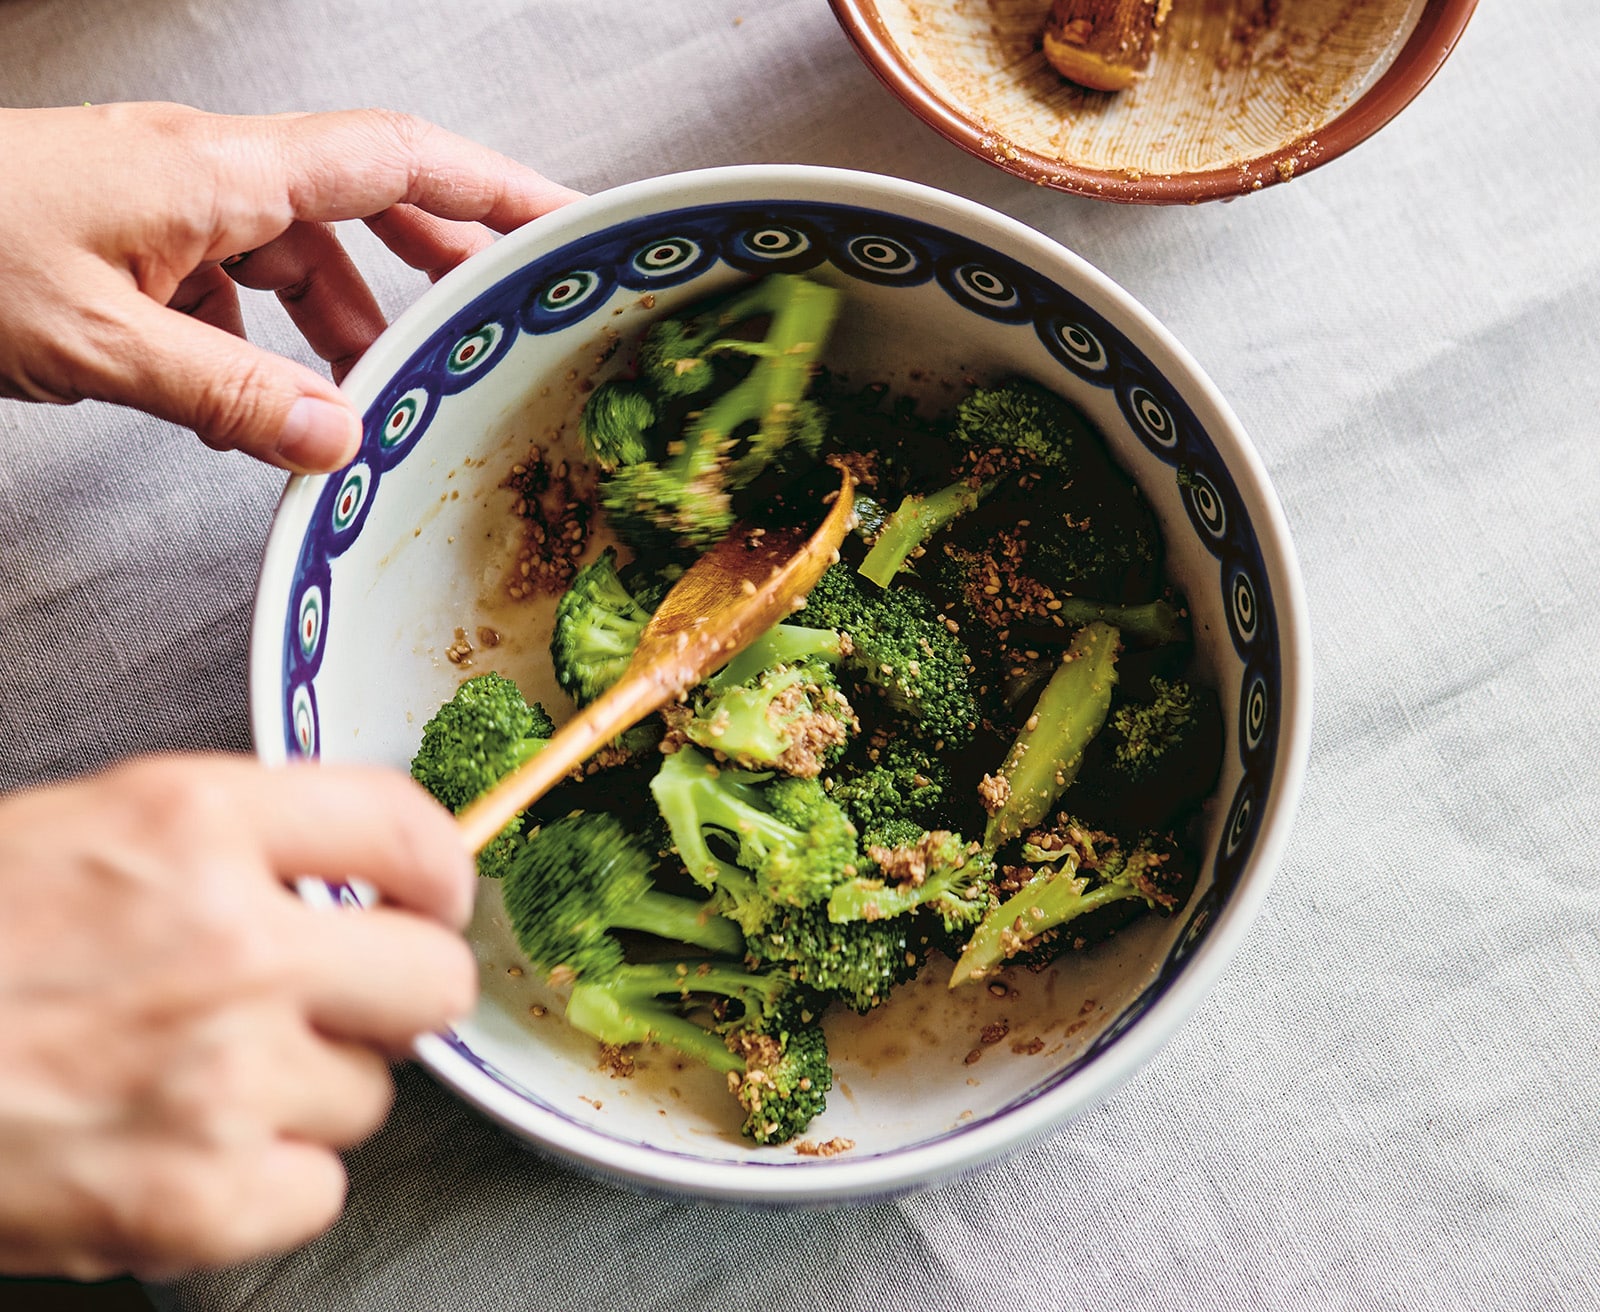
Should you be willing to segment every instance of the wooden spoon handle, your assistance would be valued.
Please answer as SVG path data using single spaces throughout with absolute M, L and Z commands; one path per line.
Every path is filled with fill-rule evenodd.
M 486 846 L 517 814 L 546 793 L 599 748 L 665 704 L 676 691 L 645 679 L 624 679 L 584 709 L 558 731 L 545 748 L 457 814 L 457 824 L 474 853 Z
M 458 813 L 458 825 L 474 853 L 481 850 L 514 818 L 605 744 L 705 678 L 786 615 L 811 588 L 835 555 L 852 522 L 854 479 L 843 470 L 841 489 L 820 528 L 800 543 L 783 534 L 738 530 L 698 559 L 671 590 L 648 625 L 620 681 L 559 730 L 542 751 Z

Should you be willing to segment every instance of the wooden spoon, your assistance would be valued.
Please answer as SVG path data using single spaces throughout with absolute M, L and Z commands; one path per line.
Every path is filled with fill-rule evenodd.
M 737 528 L 693 563 L 657 608 L 620 680 L 560 729 L 543 750 L 461 811 L 456 818 L 463 834 L 475 853 L 493 839 L 508 822 L 609 741 L 708 677 L 795 609 L 835 558 L 853 520 L 854 480 L 846 470 L 838 495 L 822 524 L 807 539 L 802 528 Z

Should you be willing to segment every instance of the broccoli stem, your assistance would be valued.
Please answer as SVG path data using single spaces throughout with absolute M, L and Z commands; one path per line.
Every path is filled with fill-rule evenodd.
M 606 1043 L 618 1046 L 655 1041 L 669 1045 L 721 1073 L 745 1071 L 746 1061 L 730 1050 L 722 1038 L 660 1003 L 653 987 L 629 987 L 622 979 L 573 985 L 565 1016 L 574 1027 Z
M 949 523 L 975 509 L 996 484 L 993 480 L 977 486 L 963 481 L 926 495 L 908 494 L 884 521 L 875 542 L 858 568 L 860 574 L 881 587 L 887 587 L 913 553 Z
M 1086 892 L 1089 880 L 1075 875 L 1079 863 L 1074 855 L 1051 873 L 1042 874 L 988 914 L 980 924 L 960 956 L 951 975 L 950 987 L 983 979 L 1041 935 L 1102 906 L 1142 894 L 1132 885 L 1107 882 Z
M 847 923 L 852 921 L 886 919 L 912 911 L 943 891 L 909 883 L 889 884 L 884 881 L 859 877 L 835 889 L 830 895 L 827 903 L 829 918 L 833 923 Z
M 1126 638 L 1142 643 L 1157 645 L 1185 640 L 1187 636 L 1187 627 L 1180 612 L 1168 602 L 1160 599 L 1136 605 L 1103 604 L 1086 598 L 1063 597 L 1055 614 L 1068 626 L 1087 624 L 1098 620 L 1114 626 Z
M 1006 786 L 1000 807 L 990 815 L 983 844 L 989 852 L 1038 824 L 1078 774 L 1086 748 L 1105 723 L 1117 674 L 1115 664 L 1120 645 L 1120 631 L 1105 622 L 1095 620 L 1077 632 L 1000 769 Z
M 687 438 L 692 447 L 708 443 L 721 448 L 731 441 L 742 424 L 756 421 L 766 442 L 744 454 L 729 467 L 729 483 L 738 488 L 760 473 L 781 441 L 770 440 L 787 434 L 808 391 L 813 366 L 836 317 L 840 295 L 835 289 L 798 277 L 781 277 L 767 280 L 774 297 L 771 324 L 764 342 L 754 343 L 729 341 L 717 345 L 757 356 L 755 365 L 745 377 L 690 420 Z
M 743 1071 L 747 1063 L 730 1050 L 724 1038 L 679 1014 L 661 1000 L 675 994 L 681 1001 L 697 995 L 714 995 L 740 1002 L 746 1018 L 758 1017 L 775 993 L 788 985 L 784 976 L 766 977 L 752 974 L 741 967 L 704 961 L 652 962 L 629 964 L 596 982 L 579 981 L 570 996 L 567 1016 L 579 1028 L 607 1042 L 619 1044 L 654 1040 L 670 1044 L 720 1071 Z
M 726 955 L 742 955 L 745 948 L 744 935 L 732 921 L 710 912 L 707 904 L 652 889 L 641 894 L 630 904 L 617 912 L 612 922 L 614 928 L 645 932 Z

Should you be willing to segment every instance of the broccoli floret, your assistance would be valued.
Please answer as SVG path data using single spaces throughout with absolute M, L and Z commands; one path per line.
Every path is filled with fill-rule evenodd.
M 580 416 L 580 432 L 586 451 L 595 464 L 607 472 L 648 459 L 651 451 L 650 433 L 658 418 L 656 405 L 646 390 L 634 382 L 613 379 L 601 383 L 590 393 Z
M 741 954 L 744 940 L 737 926 L 715 913 L 709 902 L 661 892 L 652 881 L 653 857 L 619 820 L 608 815 L 576 813 L 548 823 L 522 842 L 502 877 L 502 895 L 513 934 L 530 963 L 558 980 L 609 976 L 624 965 L 623 949 L 613 930 L 641 931 L 717 953 Z
M 1046 508 L 1036 508 L 1022 533 L 1021 567 L 1056 598 L 1078 597 L 1104 605 L 1131 604 L 1152 600 L 1160 587 L 1162 544 L 1155 518 L 1133 484 L 1117 471 L 1108 469 L 1093 480 L 1080 475 Z
M 735 523 L 731 491 L 725 476 L 726 457 L 715 443 L 678 443 L 678 452 L 666 465 L 649 460 L 618 468 L 600 484 L 600 499 L 617 534 L 635 547 L 648 550 L 688 545 L 704 549 L 727 535 Z
M 688 702 L 667 707 L 662 713 L 669 729 L 747 770 L 777 770 L 800 778 L 815 778 L 825 765 L 837 760 L 859 723 L 827 666 L 803 662 L 764 668 L 751 680 L 734 683 L 721 674 L 704 683 Z
M 1013 378 L 992 386 L 974 388 L 956 407 L 953 438 L 970 452 L 985 477 L 1002 470 L 1034 465 L 1068 471 L 1081 469 L 1086 459 L 1101 459 L 1100 438 L 1077 409 L 1054 392 L 1028 379 Z
M 663 397 L 690 397 L 709 389 L 715 380 L 716 358 L 729 354 L 767 355 L 774 332 L 770 328 L 763 339 L 748 333 L 755 322 L 795 311 L 796 301 L 814 302 L 814 312 L 824 315 L 815 344 L 819 346 L 831 323 L 838 293 L 817 283 L 791 275 L 775 275 L 741 287 L 729 295 L 703 302 L 678 315 L 654 320 L 640 344 L 640 378 Z
M 990 813 L 983 845 L 990 852 L 1039 823 L 1078 775 L 1085 752 L 1107 718 L 1115 679 L 1120 640 L 1117 629 L 1097 621 L 1078 630 L 995 777 L 986 777 L 981 794 Z
M 831 630 L 805 627 L 795 624 L 776 624 L 729 661 L 712 679 L 729 686 L 748 682 L 766 669 L 803 662 L 833 667 L 841 660 L 845 645 L 838 633 Z
M 925 961 L 930 947 L 929 934 L 916 916 L 834 923 L 825 903 L 810 907 L 785 909 L 745 939 L 751 960 L 782 972 L 864 1014 L 885 1001 L 895 986 L 914 978 Z
M 704 683 L 687 704 L 668 707 L 662 714 L 670 727 L 691 742 L 718 753 L 749 770 L 775 769 L 800 777 L 815 777 L 824 765 L 834 761 L 860 725 L 831 673 L 843 650 L 842 638 L 835 632 L 778 623 Z
M 1129 843 L 1107 832 L 1092 830 L 1069 816 L 1062 816 L 1054 830 L 1038 835 L 1022 849 L 1028 864 L 1018 872 L 1025 878 L 1022 888 L 990 911 L 976 928 L 952 973 L 950 987 L 985 978 L 1012 961 L 1043 965 L 1072 944 L 1062 927 L 1094 911 L 1123 902 L 1137 901 L 1165 916 L 1179 907 L 1192 881 L 1192 871 L 1172 836 L 1150 832 Z
M 730 1079 L 730 1086 L 747 1115 L 742 1131 L 760 1144 L 784 1143 L 798 1136 L 826 1106 L 826 1095 L 833 1083 L 824 1031 L 817 1023 L 764 1032 L 741 1028 L 726 1036 L 727 1044 L 745 1058 L 744 1074 Z
M 814 368 L 838 310 L 840 293 L 825 285 L 792 275 L 772 275 L 718 308 L 654 324 L 640 353 L 644 380 L 666 397 L 693 394 L 699 408 L 691 411 L 661 457 L 622 465 L 601 485 L 602 501 L 619 531 L 637 546 L 682 545 L 705 548 L 726 535 L 734 520 L 733 493 L 747 486 L 791 450 L 815 455 L 826 433 L 822 410 L 805 399 Z M 750 356 L 748 372 L 718 392 L 712 357 Z M 728 336 L 729 330 L 765 319 L 768 326 L 760 337 Z
M 864 627 L 873 610 L 872 599 L 861 587 L 854 572 L 844 565 L 837 562 L 825 570 L 806 597 L 804 605 L 790 621 L 793 625 L 853 634 Z
M 828 897 L 829 918 L 834 921 L 876 920 L 903 915 L 925 906 L 933 910 L 949 933 L 976 926 L 990 906 L 989 892 L 994 872 L 992 859 L 956 834 L 942 829 L 920 834 L 914 841 L 890 846 L 868 845 L 867 855 L 877 868 L 873 876 L 862 875 L 839 886 Z
M 527 702 L 515 682 L 497 673 L 487 672 L 465 680 L 424 726 L 421 743 L 411 763 L 411 776 L 448 809 L 456 814 L 542 749 L 556 729 L 542 705 Z M 478 871 L 483 877 L 498 878 L 519 843 L 525 819 L 518 815 L 478 854 Z
M 729 1087 L 745 1113 L 742 1132 L 760 1144 L 778 1144 L 795 1137 L 823 1109 L 832 1081 L 825 1036 L 812 1009 L 810 992 L 782 973 L 756 974 L 737 966 L 706 962 L 657 962 L 622 966 L 600 979 L 581 978 L 572 990 L 565 1015 L 573 1026 L 611 1045 L 662 1042 L 728 1076 Z M 681 1013 L 681 1006 L 705 999 L 713 1000 L 718 1011 L 734 1010 L 735 1015 L 703 1024 Z
M 498 673 L 488 672 L 466 679 L 424 726 L 422 741 L 411 765 L 411 775 L 445 806 L 456 813 L 537 753 L 556 730 L 541 704 L 527 702 L 516 683 Z
M 708 902 L 663 893 L 651 882 L 652 857 L 621 823 L 611 816 L 574 814 L 549 823 L 522 844 L 501 885 L 512 930 L 527 959 L 557 982 L 572 985 L 565 1016 L 574 1027 L 613 1045 L 660 1040 L 728 1075 L 730 1088 L 746 1113 L 744 1132 L 762 1144 L 781 1142 L 799 1132 L 821 1110 L 832 1079 L 815 996 L 782 973 L 757 974 L 732 961 L 627 963 L 614 930 L 639 930 L 716 953 L 742 954 L 745 939 L 736 926 L 713 912 Z M 716 999 L 721 1017 L 709 1028 L 682 1014 L 679 1004 L 702 998 Z
M 905 822 L 924 829 L 936 818 L 950 786 L 950 769 L 942 760 L 914 742 L 896 738 L 876 753 L 876 759 L 868 766 L 835 782 L 830 795 L 845 808 L 866 843 L 894 846 L 873 835 L 892 822 Z
M 607 548 L 599 558 L 579 570 L 558 602 L 550 648 L 558 684 L 581 705 L 593 701 L 616 682 L 626 668 L 652 615 L 623 584 L 617 569 L 615 548 Z
M 961 746 L 971 739 L 981 715 L 971 686 L 968 655 L 924 594 L 910 587 L 894 586 L 875 596 L 866 596 L 847 567 L 835 565 L 826 570 L 791 623 L 839 630 L 849 641 L 841 666 L 863 687 L 870 688 L 922 738 L 937 745 Z
M 956 428 L 981 444 L 984 420 L 990 431 L 1006 434 L 1005 440 L 968 449 L 978 463 L 966 472 L 969 483 L 983 476 L 994 480 L 980 510 L 965 517 L 929 549 L 917 572 L 961 606 L 967 617 L 1009 635 L 1008 649 L 1017 653 L 1040 645 L 1040 638 L 1099 618 L 1114 624 L 1125 621 L 1129 641 L 1170 642 L 1185 636 L 1180 614 L 1160 597 L 1162 545 L 1158 523 L 1135 483 L 1113 460 L 1102 440 L 1065 401 L 1027 383 L 974 393 L 964 405 L 967 420 Z
M 776 778 L 721 766 L 695 748 L 685 747 L 666 757 L 650 788 L 671 832 L 673 843 L 693 879 L 718 893 L 719 905 L 750 934 L 763 926 L 781 906 L 806 906 L 822 902 L 836 884 L 856 873 L 860 859 L 854 826 L 815 779 Z
M 1181 678 L 1170 680 L 1151 677 L 1138 700 L 1119 695 L 1086 761 L 1073 794 L 1084 799 L 1073 806 L 1122 829 L 1135 830 L 1168 825 L 1211 792 L 1220 770 L 1223 745 L 1223 726 L 1216 692 Z

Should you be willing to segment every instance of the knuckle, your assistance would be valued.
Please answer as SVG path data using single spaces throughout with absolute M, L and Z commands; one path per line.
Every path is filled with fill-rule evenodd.
M 431 129 L 431 124 L 414 114 L 389 108 L 376 108 L 368 111 L 374 124 L 402 151 L 408 153 L 414 152 Z
M 213 1046 L 185 1077 L 170 1087 L 167 1100 L 169 1113 L 204 1140 L 221 1146 L 258 1133 L 266 1127 L 258 1108 L 263 1074 L 250 1046 L 242 1043 L 223 1043 Z

